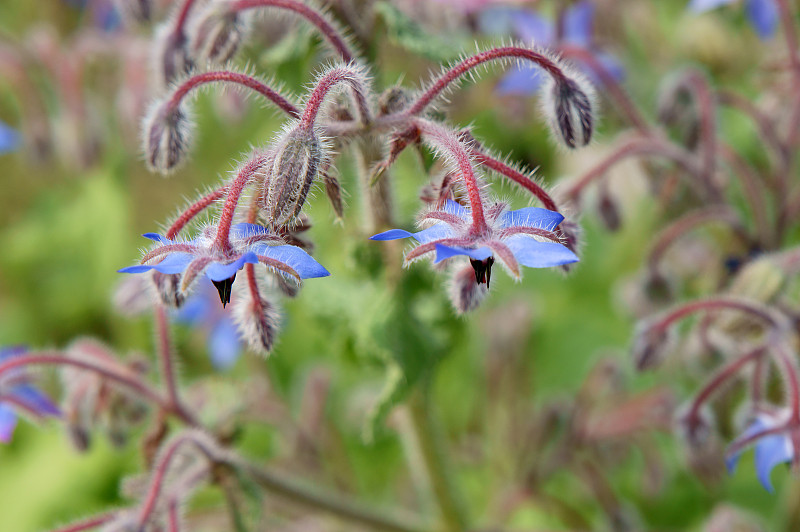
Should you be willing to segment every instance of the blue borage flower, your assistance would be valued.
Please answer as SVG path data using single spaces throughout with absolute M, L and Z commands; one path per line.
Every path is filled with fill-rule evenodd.
M 30 375 L 22 368 L 16 368 L 4 374 L 0 383 L 0 441 L 6 443 L 10 441 L 17 423 L 19 410 L 35 418 L 60 417 L 61 413 L 58 407 L 43 393 L 30 383 Z M 0 363 L 19 357 L 25 356 L 27 349 L 21 346 L 0 349 Z
M 617 80 L 621 80 L 626 73 L 619 60 L 612 55 L 595 49 L 593 38 L 593 26 L 595 6 L 589 0 L 583 0 L 564 10 L 561 20 L 562 33 L 559 38 L 554 22 L 529 9 L 506 6 L 484 9 L 479 18 L 480 27 L 486 34 L 505 35 L 511 34 L 525 42 L 556 50 L 561 46 L 573 46 L 583 48 L 591 52 L 612 76 Z M 544 80 L 538 69 L 530 66 L 517 66 L 502 77 L 496 88 L 497 92 L 503 95 L 512 94 L 533 95 L 540 89 Z M 587 68 L 585 72 L 591 80 L 597 81 L 593 71 Z
M 746 16 L 761 40 L 765 40 L 771 38 L 776 32 L 780 16 L 776 0 L 745 0 L 744 8 Z M 688 6 L 688 10 L 697 14 L 706 12 L 724 5 L 734 4 L 735 0 L 691 0 Z
M 432 211 L 423 216 L 421 222 L 433 221 L 433 225 L 416 233 L 394 229 L 372 236 L 370 240 L 392 240 L 412 237 L 420 244 L 406 254 L 405 259 L 407 263 L 435 251 L 435 263 L 460 255 L 469 256 L 476 275 L 476 283 L 489 285 L 492 265 L 496 256 L 515 279 L 520 277 L 520 265 L 535 268 L 551 267 L 576 262 L 580 259 L 559 241 L 559 237 L 552 231 L 565 219 L 561 214 L 542 208 L 525 208 L 509 212 L 507 203 L 498 202 L 486 208 L 487 231 L 475 235 L 471 230 L 472 217 L 470 210 L 449 199 L 443 209 Z
M 231 227 L 228 250 L 220 250 L 214 245 L 216 230 L 213 225 L 205 228 L 199 237 L 191 241 L 173 241 L 153 232 L 142 235 L 160 244 L 144 255 L 142 264 L 119 269 L 120 273 L 141 273 L 153 270 L 165 274 L 182 274 L 181 290 L 185 292 L 201 272 L 217 287 L 223 306 L 229 302 L 231 288 L 237 272 L 247 264 L 264 264 L 275 273 L 296 280 L 328 276 L 330 273 L 301 248 L 289 245 L 263 227 L 255 224 L 239 223 Z
M 774 490 L 770 477 L 771 472 L 777 464 L 791 462 L 795 455 L 795 449 L 788 431 L 771 434 L 758 438 L 754 444 L 754 458 L 757 475 L 759 480 L 766 490 L 773 494 Z M 786 419 L 788 415 L 788 410 L 784 409 L 772 414 L 762 413 L 757 416 L 746 429 L 731 445 L 735 445 L 767 431 L 786 425 Z M 726 456 L 726 465 L 729 473 L 733 473 L 738 463 L 742 450 Z

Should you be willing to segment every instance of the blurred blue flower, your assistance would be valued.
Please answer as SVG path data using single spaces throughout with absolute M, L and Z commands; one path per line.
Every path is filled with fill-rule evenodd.
M 571 6 L 563 12 L 561 23 L 562 33 L 560 39 L 553 22 L 539 15 L 534 10 L 511 7 L 497 7 L 486 9 L 480 15 L 479 26 L 484 33 L 495 35 L 513 35 L 522 41 L 558 51 L 560 46 L 571 46 L 583 48 L 592 53 L 597 59 L 614 78 L 620 80 L 624 78 L 625 72 L 620 62 L 612 55 L 595 49 L 593 45 L 593 23 L 595 6 L 588 0 L 584 0 Z M 499 94 L 533 94 L 539 90 L 544 79 L 537 68 L 526 66 L 517 66 L 509 71 L 498 83 L 497 90 Z M 598 81 L 593 70 L 585 67 L 584 71 L 594 82 Z
M 208 227 L 193 241 L 173 241 L 152 232 L 142 235 L 160 244 L 146 254 L 141 264 L 120 269 L 120 273 L 141 273 L 154 270 L 164 274 L 183 274 L 180 290 L 185 291 L 201 273 L 206 275 L 218 289 L 223 306 L 229 301 L 232 284 L 238 271 L 246 264 L 264 264 L 275 273 L 298 280 L 328 276 L 329 272 L 303 250 L 298 247 L 284 244 L 282 240 L 263 227 L 255 224 L 240 223 L 232 226 L 229 237 L 231 246 L 226 250 L 219 250 L 214 244 L 216 229 L 213 225 Z
M 0 155 L 15 151 L 21 146 L 20 133 L 0 120 Z
M 88 12 L 92 18 L 92 24 L 96 27 L 108 32 L 113 32 L 118 30 L 122 27 L 121 18 L 112 0 L 63 0 L 68 4 L 77 9 Z
M 449 199 L 443 209 L 428 212 L 421 221 L 435 221 L 429 228 L 413 233 L 399 229 L 394 229 L 372 236 L 371 240 L 392 240 L 412 237 L 420 244 L 406 254 L 406 263 L 435 251 L 435 263 L 460 255 L 469 256 L 476 275 L 476 283 L 489 285 L 492 265 L 496 256 L 516 279 L 520 276 L 519 265 L 536 268 L 557 266 L 578 261 L 578 257 L 560 242 L 556 234 L 552 232 L 564 219 L 561 214 L 541 208 L 525 208 L 509 212 L 507 204 L 498 202 L 486 209 L 487 230 L 477 235 L 471 231 L 472 218 L 471 211 Z
M 31 384 L 29 374 L 23 368 L 9 370 L 2 377 L 0 384 L 0 442 L 9 443 L 17 423 L 18 415 L 18 410 L 34 418 L 55 417 L 60 417 L 61 413 L 59 409 L 46 395 Z M 25 356 L 27 349 L 21 346 L 0 349 L 0 363 L 19 357 Z
M 207 343 L 210 359 L 215 368 L 219 370 L 225 370 L 231 368 L 238 359 L 242 351 L 242 345 L 237 328 L 229 313 L 220 311 L 216 291 L 210 286 L 206 285 L 203 289 L 199 290 L 185 301 L 173 314 L 176 320 L 204 330 L 207 335 Z
M 779 20 L 779 11 L 776 0 L 745 0 L 745 13 L 751 25 L 762 40 L 769 39 L 775 34 Z M 689 11 L 696 13 L 703 13 L 724 5 L 732 4 L 736 0 L 691 0 L 688 7 Z
M 790 462 L 794 456 L 794 448 L 788 433 L 782 431 L 781 433 L 771 434 L 757 439 L 754 445 L 754 457 L 756 470 L 759 480 L 766 490 L 773 494 L 774 490 L 770 477 L 772 469 L 778 464 Z M 766 431 L 785 425 L 785 420 L 781 416 L 764 414 L 760 414 L 732 444 L 746 440 Z M 742 450 L 732 454 L 726 458 L 726 465 L 730 474 L 735 470 Z

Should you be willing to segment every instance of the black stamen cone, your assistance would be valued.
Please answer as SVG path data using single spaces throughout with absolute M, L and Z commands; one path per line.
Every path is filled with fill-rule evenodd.
M 230 301 L 231 297 L 232 286 L 236 277 L 236 273 L 233 276 L 227 279 L 220 281 L 212 281 L 213 285 L 217 288 L 221 302 L 224 309 Z
M 477 284 L 486 284 L 488 290 L 491 276 L 491 268 L 494 262 L 494 258 L 491 256 L 483 260 L 478 260 L 470 259 L 471 266 L 473 267 Z

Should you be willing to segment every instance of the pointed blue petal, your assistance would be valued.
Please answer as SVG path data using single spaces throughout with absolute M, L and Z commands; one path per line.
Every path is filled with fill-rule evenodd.
M 437 240 L 453 237 L 455 233 L 449 225 L 443 222 L 438 222 L 430 227 L 413 234 L 412 235 L 415 240 L 422 244 Z
M 773 468 L 778 464 L 791 461 L 793 456 L 792 444 L 786 435 L 778 434 L 762 438 L 755 444 L 755 465 L 758 478 L 761 483 L 768 492 L 773 493 L 774 489 L 771 482 L 770 475 Z
M 411 237 L 414 237 L 413 233 L 400 229 L 393 229 L 374 235 L 369 238 L 370 240 L 383 241 L 393 240 Z
M 289 245 L 273 246 L 262 245 L 253 248 L 260 254 L 282 262 L 294 269 L 302 279 L 325 277 L 331 275 L 328 271 L 304 250 L 298 247 Z
M 499 95 L 503 96 L 510 95 L 534 95 L 540 88 L 544 79 L 538 69 L 526 66 L 512 68 L 502 77 L 495 88 L 495 92 Z
M 17 423 L 17 416 L 11 408 L 5 404 L 0 403 L 0 442 L 6 443 L 10 442 L 12 436 Z
M 691 0 L 687 8 L 690 12 L 699 14 L 714 9 L 723 5 L 727 5 L 731 4 L 735 0 Z
M 541 208 L 530 207 L 512 211 L 507 211 L 501 215 L 500 220 L 501 227 L 523 226 L 530 227 L 539 228 L 551 231 L 563 221 L 564 217 L 559 213 Z
M 20 135 L 17 131 L 0 120 L 0 155 L 1 155 L 15 151 L 20 147 L 21 143 Z
M 270 233 L 268 229 L 258 224 L 239 223 L 233 225 L 231 228 L 231 238 L 238 239 L 242 239 L 251 236 Z
M 142 236 L 149 239 L 166 245 L 167 244 L 171 244 L 175 242 L 173 242 L 167 239 L 163 236 L 159 234 L 155 233 L 146 233 L 142 235 Z
M 745 7 L 745 12 L 752 25 L 761 40 L 765 40 L 770 38 L 775 34 L 779 20 L 779 12 L 775 0 L 747 0 Z
M 538 241 L 531 236 L 519 234 L 504 240 L 503 243 L 508 246 L 519 263 L 525 266 L 533 268 L 543 268 L 557 266 L 565 264 L 577 262 L 579 260 L 577 256 L 565 246 L 561 244 L 550 242 L 542 242 Z
M 33 386 L 29 384 L 21 384 L 13 387 L 11 393 L 37 413 L 42 416 L 48 416 L 61 417 L 61 410 L 56 406 L 50 398 Z
M 565 11 L 563 22 L 564 33 L 563 40 L 569 43 L 587 48 L 591 47 L 592 33 L 592 29 L 594 14 L 594 5 L 588 0 L 583 0 Z
M 765 430 L 770 426 L 760 417 L 754 420 L 730 445 L 734 445 L 738 442 L 744 440 L 761 431 Z M 732 474 L 737 466 L 742 450 L 733 454 L 728 454 L 725 459 L 727 469 L 729 474 Z
M 476 249 L 471 249 L 459 247 L 453 247 L 440 244 L 436 244 L 436 258 L 434 262 L 437 263 L 449 258 L 459 255 L 465 255 L 475 260 L 483 260 L 493 255 L 492 252 L 488 247 L 483 247 Z
M 182 253 L 172 253 L 166 256 L 164 260 L 157 264 L 152 264 L 152 269 L 164 274 L 175 274 L 182 273 L 186 268 L 195 258 L 192 254 L 180 252 Z
M 210 263 L 205 270 L 205 275 L 213 281 L 222 281 L 230 278 L 243 268 L 245 263 L 258 264 L 258 257 L 253 251 L 245 253 L 236 260 L 226 264 L 215 262 Z
M 445 204 L 442 210 L 447 213 L 455 215 L 465 219 L 466 220 L 471 217 L 471 211 L 460 204 L 452 200 L 448 199 Z
M 224 318 L 219 321 L 209 334 L 208 345 L 211 361 L 215 368 L 219 370 L 226 370 L 231 368 L 238 359 L 241 353 L 241 347 L 238 332 L 236 326 L 231 319 Z

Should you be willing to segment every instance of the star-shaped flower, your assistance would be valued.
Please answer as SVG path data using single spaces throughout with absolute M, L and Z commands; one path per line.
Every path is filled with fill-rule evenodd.
M 507 204 L 500 202 L 495 203 L 486 209 L 486 228 L 477 234 L 473 229 L 471 211 L 449 199 L 443 209 L 429 212 L 421 219 L 422 223 L 433 220 L 433 225 L 416 233 L 394 229 L 372 236 L 370 240 L 392 240 L 413 237 L 420 244 L 406 254 L 405 261 L 410 262 L 435 251 L 435 263 L 460 255 L 469 257 L 474 270 L 477 284 L 489 284 L 492 266 L 496 257 L 516 279 L 520 276 L 520 265 L 537 268 L 557 266 L 578 261 L 578 257 L 559 241 L 558 237 L 553 231 L 564 218 L 561 214 L 541 208 L 526 208 L 510 211 Z
M 154 233 L 142 235 L 160 244 L 146 254 L 141 260 L 142 264 L 117 270 L 123 273 L 140 273 L 154 270 L 164 274 L 182 274 L 181 290 L 185 292 L 199 274 L 205 274 L 217 288 L 223 305 L 229 303 L 231 290 L 237 272 L 246 264 L 264 264 L 272 271 L 280 275 L 297 280 L 328 276 L 329 272 L 303 250 L 298 247 L 284 244 L 282 240 L 263 227 L 255 224 L 240 223 L 231 227 L 227 249 L 220 249 L 215 243 L 215 227 L 209 227 L 202 231 L 199 237 L 191 241 L 174 241 Z
M 796 452 L 788 428 L 784 431 L 775 431 L 785 426 L 789 411 L 785 408 L 774 413 L 761 413 L 750 424 L 747 428 L 732 444 L 734 448 L 738 447 L 737 443 L 755 439 L 754 448 L 754 458 L 757 475 L 761 483 L 768 492 L 775 492 L 770 477 L 771 472 L 777 464 L 792 462 Z M 742 451 L 741 449 L 729 455 L 726 459 L 726 465 L 731 474 L 735 469 Z M 767 434 L 760 437 L 758 435 L 763 433 Z
M 745 13 L 751 25 L 758 35 L 760 39 L 765 40 L 770 38 L 775 34 L 780 17 L 778 6 L 775 0 L 745 0 Z M 734 0 L 691 0 L 688 6 L 688 10 L 694 13 L 703 13 L 724 5 L 734 4 Z
M 18 410 L 37 419 L 48 417 L 60 417 L 61 413 L 58 407 L 42 392 L 32 385 L 30 375 L 21 368 L 16 368 L 5 373 L 0 381 L 0 441 L 6 443 L 10 441 L 18 420 Z M 0 363 L 18 357 L 25 356 L 26 348 L 18 346 L 0 349 Z

